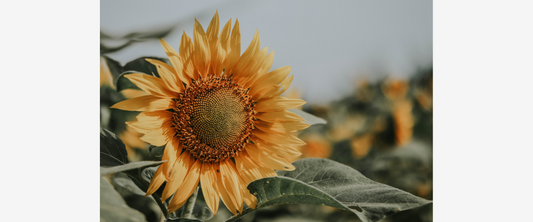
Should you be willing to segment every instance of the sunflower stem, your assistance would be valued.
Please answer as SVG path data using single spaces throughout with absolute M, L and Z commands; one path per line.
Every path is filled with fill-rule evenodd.
M 199 187 L 197 187 L 195 191 L 187 201 L 184 205 L 181 214 L 181 218 L 191 218 L 193 211 L 194 205 L 197 198 Z
M 167 206 L 161 202 L 161 198 L 158 193 L 153 193 L 152 195 L 153 199 L 154 199 L 161 209 L 166 219 L 170 218 L 169 217 L 168 210 L 167 211 Z

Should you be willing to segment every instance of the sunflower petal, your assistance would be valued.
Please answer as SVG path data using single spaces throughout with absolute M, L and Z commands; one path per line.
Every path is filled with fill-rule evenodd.
M 164 62 L 158 60 L 152 59 L 147 59 L 145 60 L 149 62 L 155 66 L 156 66 L 158 72 L 161 77 L 161 78 L 167 87 L 168 88 L 175 92 L 180 92 L 184 90 L 184 87 L 182 83 L 185 79 L 182 79 L 182 71 L 178 72 L 179 74 L 180 75 L 176 74 L 176 70 L 172 67 Z M 179 59 L 179 70 L 182 70 L 181 65 L 181 59 Z
M 257 200 L 255 196 L 251 194 L 247 188 L 247 184 L 249 183 L 245 183 L 241 176 L 240 178 L 241 182 L 240 181 L 241 186 L 241 190 L 243 190 L 243 199 L 244 201 L 250 208 L 255 209 L 257 206 Z
M 278 112 L 262 112 L 257 114 L 256 117 L 261 120 L 263 121 L 272 122 L 288 122 L 305 121 L 305 119 L 294 113 L 286 110 Z
M 152 178 L 149 186 L 146 192 L 145 196 L 148 196 L 152 194 L 165 182 L 165 178 L 162 172 L 162 166 L 159 166 Z M 167 164 L 166 162 L 161 165 Z
M 145 95 L 147 96 L 142 96 L 122 101 L 110 107 L 110 108 L 114 108 L 129 111 L 151 111 L 164 110 L 172 108 L 172 102 L 171 98 L 164 98 L 151 95 Z
M 190 168 L 184 180 L 184 183 L 180 186 L 172 199 L 169 204 L 168 208 L 170 213 L 180 208 L 188 199 L 193 193 L 198 185 L 200 178 L 200 172 L 203 161 L 197 160 Z
M 242 176 L 244 180 L 247 184 L 257 179 L 263 178 L 262 177 L 260 170 L 259 172 L 259 168 L 251 159 L 251 158 L 246 151 L 246 147 L 245 150 L 240 152 L 238 156 L 234 157 L 236 165 L 237 170 L 240 176 Z
M 198 76 L 194 69 L 193 62 L 193 44 L 191 38 L 187 35 L 185 31 L 184 30 L 180 43 L 179 51 L 182 59 L 183 65 L 183 73 L 189 77 L 185 83 L 188 85 L 192 84 L 191 83 L 191 78 L 197 80 Z
M 231 33 L 230 43 L 229 48 L 228 54 L 224 63 L 225 70 L 225 74 L 228 76 L 231 75 L 232 71 L 240 56 L 241 46 L 241 39 L 240 28 L 238 19 L 237 18 L 233 29 Z
M 240 188 L 238 176 L 235 165 L 233 163 L 229 158 L 224 161 L 220 161 L 220 171 L 223 182 L 225 189 L 228 193 L 230 199 L 236 208 L 242 213 L 243 204 L 242 206 L 243 201 Z
M 166 97 L 176 97 L 176 93 L 169 90 L 162 80 L 162 79 L 150 75 L 139 73 L 135 73 L 131 74 L 123 75 L 128 79 L 134 84 L 144 91 L 155 96 Z
M 275 54 L 273 49 L 273 51 L 266 56 L 263 61 L 260 67 L 257 71 L 255 75 L 252 75 L 249 79 L 249 80 L 244 82 L 244 88 L 247 88 L 253 85 L 256 81 L 257 83 L 257 79 L 263 76 L 269 71 L 272 66 Z
M 163 167 L 163 173 L 167 179 L 168 181 L 170 178 L 171 170 L 175 163 L 178 158 L 178 156 L 181 152 L 182 151 L 182 147 L 180 144 L 178 139 L 173 138 L 171 141 L 166 144 L 163 155 L 162 160 L 167 160 L 168 165 L 166 163 Z
M 214 164 L 208 162 L 204 162 L 201 169 L 200 179 L 200 183 L 204 197 L 206 203 L 213 213 L 216 215 L 218 209 L 219 203 L 219 195 L 216 182 L 216 170 L 217 170 Z
M 220 172 L 217 172 L 217 188 L 220 194 L 220 197 L 227 208 L 235 215 L 237 214 L 237 209 L 236 207 L 230 198 L 230 197 L 224 186 L 222 181 L 222 177 Z
M 267 56 L 268 48 L 269 47 L 265 47 L 258 52 L 249 60 L 247 65 L 241 70 L 235 69 L 234 74 L 236 81 L 244 85 L 244 83 L 248 81 L 252 78 L 257 75 L 257 72 L 263 63 L 263 62 Z
M 264 132 L 278 134 L 284 134 L 296 131 L 297 130 L 302 130 L 307 128 L 311 125 L 306 123 L 298 122 L 294 122 L 276 123 L 260 121 L 255 121 L 255 126 L 259 129 Z
M 237 76 L 241 75 L 242 70 L 249 64 L 251 60 L 258 51 L 259 53 L 260 43 L 260 39 L 258 30 L 256 30 L 256 32 L 249 46 L 242 55 L 239 59 L 237 63 L 231 73 L 237 75 Z
M 260 147 L 267 149 L 278 155 L 285 157 L 296 157 L 302 155 L 302 153 L 292 145 L 292 146 L 269 143 L 255 136 L 250 136 L 251 140 L 256 144 L 259 144 Z
M 278 156 L 270 151 L 263 149 L 258 148 L 255 144 L 248 144 L 246 148 L 247 152 L 252 156 L 253 156 L 256 163 L 259 163 L 264 166 L 271 169 L 284 170 L 288 171 L 296 169 L 295 168 L 295 167 L 284 159 Z
M 177 160 L 174 164 L 171 171 L 172 171 L 169 180 L 166 185 L 162 195 L 162 201 L 164 201 L 170 197 L 171 195 L 175 193 L 182 183 L 194 160 L 188 152 L 184 152 Z
M 203 28 L 197 19 L 195 19 L 194 34 L 193 36 L 194 40 L 193 63 L 194 67 L 201 77 L 205 78 L 210 67 L 210 60 L 209 45 L 208 40 Z
M 254 84 L 251 88 L 249 93 L 253 96 L 254 95 L 258 92 L 270 86 L 276 86 L 280 84 L 290 73 L 293 67 L 289 66 L 284 66 L 270 72 L 260 77 L 256 80 L 256 84 Z
M 291 99 L 284 97 L 276 97 L 265 100 L 263 100 L 257 103 L 255 109 L 258 112 L 272 112 L 281 111 L 285 110 L 304 105 L 306 103 L 304 100 L 298 99 Z
M 305 145 L 306 143 L 295 136 L 290 134 L 281 135 L 279 134 L 271 134 L 263 132 L 260 130 L 256 129 L 252 131 L 252 134 L 265 141 L 268 141 L 274 144 L 284 144 L 289 146 L 296 145 L 296 146 Z

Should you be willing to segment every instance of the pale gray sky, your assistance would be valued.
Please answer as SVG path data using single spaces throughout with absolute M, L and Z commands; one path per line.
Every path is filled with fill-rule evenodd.
M 275 50 L 275 57 L 272 69 L 287 65 L 292 66 L 293 82 L 292 87 L 298 88 L 309 103 L 324 104 L 351 93 L 354 89 L 355 81 L 366 75 L 370 80 L 386 76 L 407 77 L 421 66 L 429 67 L 432 63 L 432 31 L 432 1 L 425 0 L 377 1 L 364 0 L 326 1 L 292 0 L 249 1 L 243 0 L 191 1 L 177 1 L 173 0 L 147 1 L 114 0 L 101 2 L 101 30 L 105 33 L 119 38 L 133 32 L 145 32 L 166 27 L 176 28 L 164 39 L 177 49 L 183 30 L 191 37 L 195 16 L 206 29 L 217 8 L 220 16 L 221 28 L 231 17 L 233 24 L 238 17 L 241 30 L 242 51 L 248 46 L 257 27 L 260 33 L 262 48 L 268 46 L 270 51 Z M 123 50 L 108 55 L 123 64 L 141 56 L 154 56 L 167 57 L 158 41 L 154 40 L 135 44 Z

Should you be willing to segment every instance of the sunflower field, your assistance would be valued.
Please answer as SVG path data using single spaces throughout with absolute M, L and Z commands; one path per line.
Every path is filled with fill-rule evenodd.
M 165 42 L 165 32 L 142 37 L 158 39 L 166 57 L 141 57 L 123 64 L 113 59 L 108 53 L 127 48 L 129 43 L 113 48 L 101 43 L 100 69 L 100 221 L 290 221 L 362 221 L 366 222 L 381 221 L 432 221 L 433 179 L 432 153 L 433 133 L 433 67 L 421 67 L 407 79 L 387 77 L 375 80 L 361 80 L 353 84 L 353 92 L 326 104 L 310 104 L 303 99 L 300 91 L 290 87 L 294 76 L 291 65 L 273 69 L 274 52 L 262 45 L 258 30 L 250 43 L 242 42 L 239 20 L 219 21 L 218 10 L 207 25 L 196 20 L 191 35 L 184 31 L 178 46 Z

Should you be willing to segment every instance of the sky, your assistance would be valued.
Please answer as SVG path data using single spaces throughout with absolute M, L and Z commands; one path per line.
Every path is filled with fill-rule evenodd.
M 262 1 L 229 0 L 203 1 L 137 1 L 116 0 L 100 2 L 100 30 L 117 40 L 104 42 L 108 45 L 119 45 L 124 43 L 123 37 L 131 33 L 146 33 L 168 29 L 173 30 L 163 39 L 176 48 L 184 31 L 191 37 L 195 18 L 206 28 L 217 9 L 220 17 L 221 28 L 231 17 L 233 25 L 238 17 L 241 31 L 241 54 L 249 44 L 256 30 L 261 34 L 261 48 L 269 46 L 269 51 L 275 51 L 275 59 L 271 70 L 284 66 L 292 66 L 293 82 L 289 90 L 296 89 L 302 94 L 302 98 L 312 104 L 326 104 L 350 94 L 354 91 L 356 82 L 363 79 L 374 80 L 385 78 L 407 78 L 418 69 L 433 66 L 433 2 L 425 0 L 379 1 L 358 0 L 344 1 L 308 1 L 300 0 L 284 1 L 280 0 Z M 142 56 L 152 56 L 167 57 L 156 39 L 136 43 L 124 49 L 107 55 L 123 64 Z

